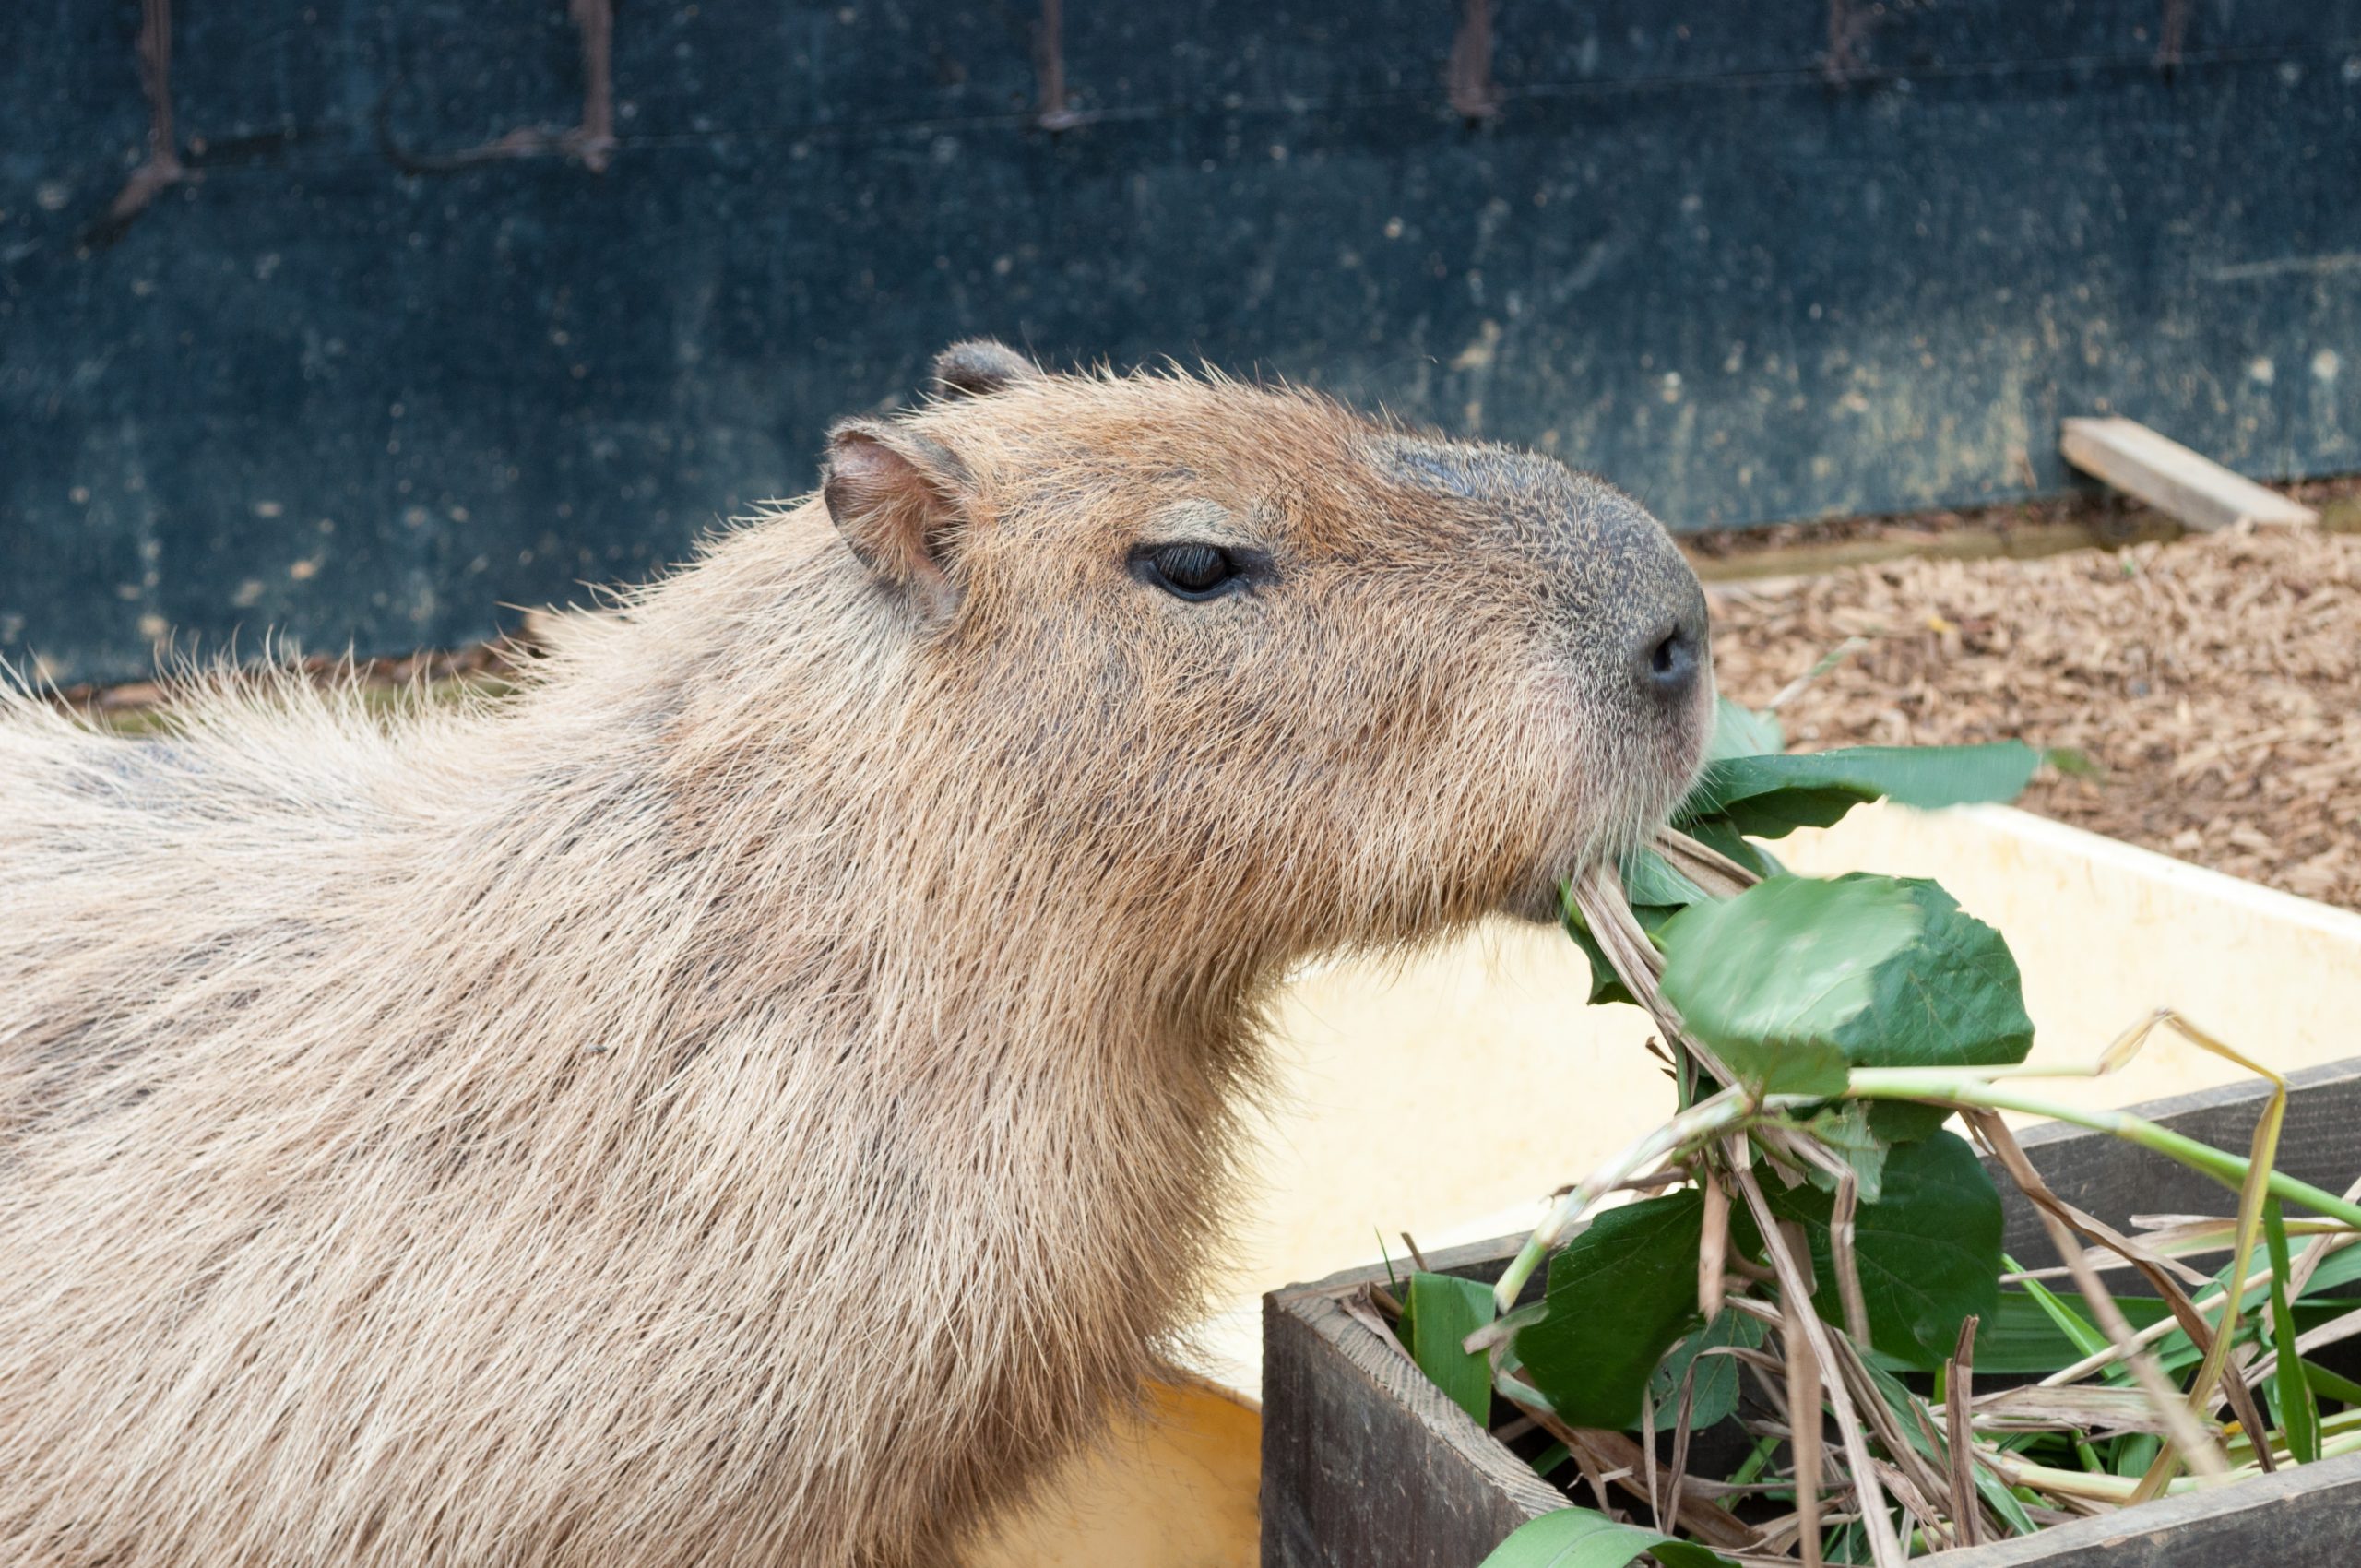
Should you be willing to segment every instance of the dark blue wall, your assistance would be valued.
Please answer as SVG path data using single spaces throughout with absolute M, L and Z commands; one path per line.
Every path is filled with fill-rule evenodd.
M 520 125 L 570 125 L 583 77 L 564 0 L 177 0 L 172 74 L 183 151 L 197 172 L 110 239 L 100 220 L 145 141 L 133 0 L 18 0 L 0 9 L 0 655 L 76 680 L 137 673 L 160 629 L 212 646 L 286 626 L 314 649 L 457 644 L 490 631 L 499 604 L 577 597 L 577 581 L 641 576 L 751 499 L 805 488 L 827 422 L 909 395 L 928 353 L 953 337 L 991 331 L 1058 361 L 1177 357 L 1278 372 L 1445 426 L 1539 445 L 1627 484 L 1681 529 L 1972 502 L 2059 487 L 2055 421 L 2070 411 L 2123 410 L 2263 476 L 2361 469 L 2361 0 L 1894 0 L 1869 6 L 1832 72 L 1828 0 L 1497 0 L 1498 116 L 1471 125 L 1445 102 L 1453 0 L 1067 2 L 1063 62 L 1082 123 L 1055 136 L 1035 123 L 1034 6 L 622 0 L 614 27 L 618 153 L 603 175 L 556 157 L 415 172 Z M 2178 63 L 2160 64 L 2160 29 L 2178 16 Z

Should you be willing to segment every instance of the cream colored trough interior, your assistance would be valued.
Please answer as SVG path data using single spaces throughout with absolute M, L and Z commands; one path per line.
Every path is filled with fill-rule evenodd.
M 1547 1196 L 1669 1114 L 1672 1095 L 1636 1008 L 1585 1006 L 1586 960 L 1558 931 L 1501 924 L 1430 956 L 1388 966 L 1341 962 L 1299 977 L 1280 1010 L 1278 1099 L 1264 1123 L 1234 1258 L 1191 1360 L 1203 1384 L 1152 1404 L 1149 1420 L 1069 1478 L 982 1560 L 997 1565 L 1129 1562 L 1150 1568 L 1252 1564 L 1260 1293 L 1402 1251 L 1401 1231 L 1434 1247 L 1514 1231 L 1539 1218 Z M 2246 1053 L 2284 1071 L 2361 1052 L 2361 916 L 2257 886 L 2013 810 L 1982 807 L 1931 814 L 1880 806 L 1773 846 L 1793 871 L 1821 875 L 1856 869 L 1932 877 L 2007 937 L 2023 971 L 2038 1063 L 2089 1063 L 2128 1025 L 2169 1005 Z M 2057 1098 L 2117 1106 L 2233 1081 L 2235 1066 L 2159 1032 L 2131 1066 L 2103 1080 L 2058 1080 Z

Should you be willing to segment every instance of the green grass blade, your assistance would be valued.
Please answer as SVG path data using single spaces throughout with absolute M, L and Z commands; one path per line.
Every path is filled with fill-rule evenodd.
M 2144 1475 L 2153 1465 L 2162 1450 L 2162 1439 L 2152 1433 L 2134 1433 L 2117 1439 L 2112 1467 L 2116 1476 L 2126 1479 Z
M 1896 1418 L 1896 1423 L 1907 1442 L 1939 1469 L 1948 1462 L 1928 1434 L 1938 1424 L 1925 1404 L 1892 1373 L 1872 1364 L 1864 1363 L 1873 1385 Z M 1975 1486 L 2016 1534 L 2031 1535 L 2037 1527 L 2019 1500 L 1987 1467 L 1971 1462 L 1968 1467 Z
M 1784 1439 L 1774 1436 L 1761 1438 L 1730 1477 L 1731 1484 L 1743 1486 L 1756 1481 Z
M 2052 1323 L 2075 1346 L 2078 1359 L 2095 1354 L 2108 1348 L 2111 1342 L 2107 1336 L 2065 1303 L 2058 1295 L 2038 1280 L 2026 1279 L 2021 1282 L 2025 1293 L 2035 1301 Z M 2023 1273 L 2022 1267 L 2013 1259 L 2003 1259 L 2011 1273 Z
M 2302 1294 L 2306 1299 L 2327 1292 L 2338 1286 L 2361 1280 L 2361 1245 L 2349 1245 L 2332 1253 L 2314 1270 Z
M 1403 1322 L 1409 1326 L 1409 1350 L 1424 1373 L 1481 1427 L 1489 1420 L 1492 1390 L 1489 1357 L 1463 1349 L 1465 1337 L 1492 1320 L 1494 1301 L 1489 1285 L 1446 1275 L 1418 1271 L 1408 1277 L 1408 1311 Z
M 2284 1285 L 2291 1268 L 2289 1247 L 2281 1206 L 2275 1198 L 2265 1201 L 2261 1218 L 2272 1270 L 2269 1291 L 2272 1336 L 2277 1357 L 2274 1376 L 2278 1396 L 2277 1415 L 2291 1455 L 2296 1464 L 2314 1463 L 2319 1458 L 2319 1414 L 2296 1348 L 2296 1332 Z M 2258 1445 L 2268 1441 L 2268 1434 L 2252 1434 Z M 2235 1368 L 2227 1375 L 2242 1375 Z
M 2361 1408 L 2361 1384 L 2345 1378 L 2313 1361 L 2308 1360 L 2301 1362 L 2305 1382 L 2317 1397 L 2335 1400 L 2351 1407 Z

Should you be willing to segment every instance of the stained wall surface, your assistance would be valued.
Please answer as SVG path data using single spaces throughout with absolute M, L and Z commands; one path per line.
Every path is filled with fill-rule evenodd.
M 1624 483 L 1679 529 L 1975 502 L 2059 488 L 2058 417 L 2119 410 L 2262 478 L 2354 469 L 2361 416 L 2361 6 L 2356 0 L 1510 0 L 1493 6 L 1488 58 L 1453 0 L 1069 0 L 1054 53 L 1034 0 L 946 6 L 907 0 L 625 0 L 612 10 L 612 151 L 600 172 L 564 150 L 589 81 L 574 15 L 599 0 L 177 0 L 171 12 L 170 99 L 184 178 L 126 220 L 109 215 L 148 139 L 136 0 L 34 0 L 0 8 L 0 656 L 68 681 L 137 676 L 162 636 L 214 650 L 279 627 L 317 651 L 459 645 L 492 632 L 504 606 L 579 598 L 581 584 L 644 576 L 755 500 L 806 489 L 829 421 L 912 397 L 930 352 L 957 336 L 992 332 L 1061 362 L 1203 360 L 1320 386 L 1448 429 L 1539 445 Z

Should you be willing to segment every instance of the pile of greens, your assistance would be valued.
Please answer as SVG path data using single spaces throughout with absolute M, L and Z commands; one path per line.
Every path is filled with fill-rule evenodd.
M 2028 1086 L 2032 1028 L 2008 944 L 1931 882 L 1873 875 L 1788 876 L 1762 843 L 1881 798 L 1920 807 L 2014 798 L 2042 759 L 2023 744 L 1784 754 L 1774 720 L 1725 703 L 1704 777 L 1652 847 L 1567 890 L 1567 929 L 1591 957 L 1594 1003 L 1636 1003 L 1656 1021 L 1679 1101 L 1672 1118 L 1574 1187 L 1495 1284 L 1417 1269 L 1370 1301 L 1426 1373 L 1475 1419 L 1586 1503 L 1535 1521 L 1501 1545 L 1487 1568 L 1615 1568 L 1645 1551 L 1671 1568 L 1744 1562 L 1902 1563 L 1908 1556 L 2027 1532 L 2187 1488 L 2361 1449 L 2361 1389 L 2318 1361 L 2320 1348 L 2361 1330 L 2361 1316 L 2320 1293 L 2361 1277 L 2361 1207 L 2272 1170 L 2285 1088 L 2280 1083 L 2244 1156 L 2213 1149 L 2130 1115 L 2051 1103 Z M 2235 1216 L 2167 1218 L 2127 1236 L 2050 1194 L 1999 1118 L 2023 1111 L 2096 1126 L 2214 1175 L 2238 1194 Z M 2026 1272 L 2002 1254 L 2002 1202 L 1977 1145 L 2036 1206 L 2063 1265 Z M 2168 1013 L 2130 1030 L 2090 1072 L 2118 1066 L 2159 1023 L 2279 1081 Z M 2128 1269 L 2153 1294 L 2116 1295 L 2103 1277 Z M 1647 1194 L 1579 1224 L 1606 1196 Z M 1546 1259 L 1546 1289 L 1518 1305 Z M 2226 1253 L 2211 1275 L 2184 1260 Z

